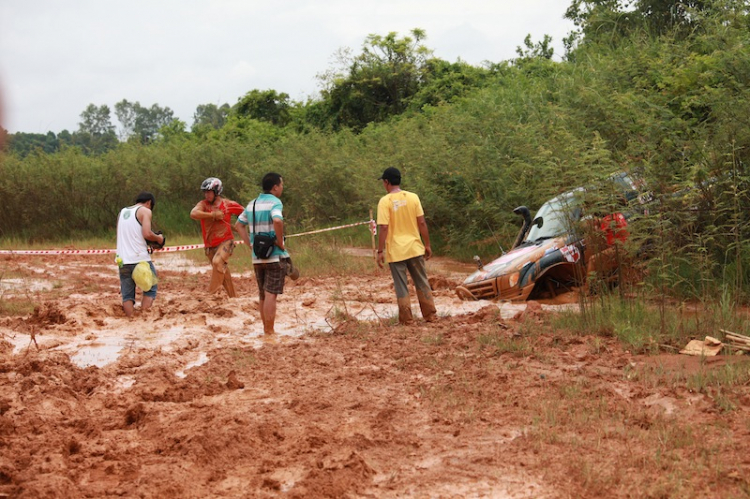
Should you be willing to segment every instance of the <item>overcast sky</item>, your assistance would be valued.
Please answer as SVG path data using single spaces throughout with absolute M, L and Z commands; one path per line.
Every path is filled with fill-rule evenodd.
M 425 29 L 428 38 L 423 42 L 437 57 L 453 62 L 460 59 L 474 65 L 511 59 L 528 33 L 536 43 L 546 34 L 552 36 L 557 61 L 563 53 L 562 40 L 574 27 L 562 16 L 572 0 L 91 0 L 0 0 L 0 83 L 4 113 L 2 125 L 11 132 L 45 133 L 77 130 L 81 112 L 90 104 L 110 106 L 115 126 L 114 104 L 124 99 L 149 107 L 154 104 L 169 108 L 190 127 L 196 107 L 201 104 L 233 104 L 248 91 L 272 89 L 289 94 L 293 100 L 303 100 L 320 90 L 316 76 L 335 66 L 333 57 L 339 49 L 348 47 L 358 55 L 368 34 L 385 35 L 393 30 L 403 37 L 415 28 Z

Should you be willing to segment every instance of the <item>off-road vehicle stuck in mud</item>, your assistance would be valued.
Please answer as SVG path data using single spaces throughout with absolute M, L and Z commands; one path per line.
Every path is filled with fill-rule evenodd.
M 622 210 L 598 216 L 585 212 L 586 198 L 591 189 L 581 187 L 561 194 L 544 203 L 532 220 L 528 207 L 520 206 L 513 211 L 525 219 L 511 250 L 488 264 L 482 264 L 476 256 L 479 269 L 464 280 L 456 289 L 457 296 L 465 300 L 489 299 L 520 300 L 550 298 L 584 284 L 588 274 L 594 271 L 607 278 L 614 278 L 620 259 L 617 246 L 628 238 L 627 224 L 632 210 L 628 209 L 629 205 L 641 206 L 650 199 L 650 195 L 643 190 L 642 183 L 623 171 L 608 178 L 622 199 Z

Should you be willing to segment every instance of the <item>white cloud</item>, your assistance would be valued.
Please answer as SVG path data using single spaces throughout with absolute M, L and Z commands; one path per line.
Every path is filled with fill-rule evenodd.
M 301 100 L 319 90 L 316 76 L 330 68 L 335 51 L 346 46 L 358 54 L 367 35 L 395 31 L 404 36 L 416 27 L 427 31 L 426 45 L 434 50 L 436 56 L 453 62 L 459 58 L 471 64 L 515 58 L 515 50 L 529 33 L 536 42 L 546 34 L 553 36 L 556 53 L 562 53 L 562 39 L 573 26 L 562 18 L 569 0 L 461 0 L 266 0 L 78 0 L 69 3 L 58 0 L 5 0 L 0 3 L 0 77 L 5 113 L 3 124 L 8 130 L 41 133 L 76 129 L 80 114 L 90 103 L 113 106 L 122 99 L 172 108 L 178 118 L 190 124 L 197 105 L 232 103 L 252 89 L 274 89 Z

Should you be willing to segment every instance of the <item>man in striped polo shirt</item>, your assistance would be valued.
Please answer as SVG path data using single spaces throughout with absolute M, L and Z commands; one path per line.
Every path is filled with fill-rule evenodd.
M 238 217 L 235 227 L 245 243 L 251 250 L 255 275 L 259 290 L 259 307 L 265 335 L 274 334 L 277 296 L 283 292 L 287 261 L 289 255 L 286 250 L 284 240 L 283 204 L 280 199 L 284 188 L 283 177 L 277 173 L 267 173 L 262 180 L 263 193 L 246 205 L 244 212 Z M 261 259 L 252 251 L 255 234 L 265 234 L 275 239 L 275 246 L 269 258 Z

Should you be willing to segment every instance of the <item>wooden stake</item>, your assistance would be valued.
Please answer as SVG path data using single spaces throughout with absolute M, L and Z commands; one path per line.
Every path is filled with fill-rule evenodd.
M 728 341 L 746 344 L 750 345 L 750 338 L 744 336 L 732 334 L 733 333 L 728 333 L 730 334 L 726 334 L 726 338 Z
M 720 329 L 721 332 L 728 336 L 733 336 L 750 342 L 750 337 L 729 331 L 724 329 Z
M 370 228 L 372 245 L 373 257 L 377 265 L 377 250 L 375 238 L 375 231 L 372 230 L 372 226 Z M 370 210 L 370 221 L 374 220 L 373 217 L 373 212 L 371 208 Z

